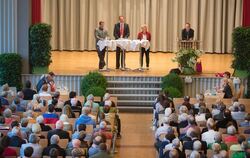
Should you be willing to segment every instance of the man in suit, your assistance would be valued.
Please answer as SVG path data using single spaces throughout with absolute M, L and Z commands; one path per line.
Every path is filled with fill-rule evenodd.
M 185 26 L 185 27 L 182 31 L 182 40 L 193 40 L 194 36 L 194 30 L 190 27 L 190 23 L 186 23 Z
M 63 130 L 63 122 L 60 120 L 59 119 L 56 123 L 56 129 L 49 131 L 47 136 L 48 140 L 48 144 L 50 144 L 50 140 L 53 135 L 58 135 L 60 139 L 68 139 L 70 142 L 70 137 L 68 132 Z
M 48 156 L 52 153 L 51 150 L 56 150 L 58 154 L 58 156 L 62 156 L 65 157 L 66 155 L 65 150 L 63 149 L 58 145 L 60 138 L 58 135 L 55 134 L 51 136 L 50 140 L 51 144 L 49 144 L 45 149 L 44 147 L 42 155 L 44 155 Z
M 119 21 L 114 27 L 114 31 L 113 36 L 114 34 L 115 39 L 124 38 L 128 38 L 130 34 L 129 26 L 128 24 L 124 22 L 124 18 L 123 16 L 119 16 Z M 123 58 L 123 53 L 120 55 L 122 51 L 120 47 L 117 47 L 116 50 L 116 69 L 119 69 L 120 67 L 120 59 L 121 61 L 121 67 L 124 68 L 125 68 L 125 64 L 124 62 L 123 64 L 123 59 L 124 57 L 124 61 L 125 63 L 125 53 L 124 56 Z M 121 58 L 119 57 L 121 56 Z

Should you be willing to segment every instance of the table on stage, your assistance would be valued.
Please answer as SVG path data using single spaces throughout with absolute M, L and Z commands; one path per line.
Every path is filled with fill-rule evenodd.
M 108 63 L 109 59 L 108 57 L 109 55 L 109 50 L 116 50 L 116 47 L 120 47 L 122 51 L 123 55 L 123 63 L 121 71 L 122 70 L 127 70 L 127 68 L 125 66 L 125 55 L 126 51 L 133 51 L 140 50 L 141 47 L 145 48 L 146 50 L 149 49 L 150 45 L 149 41 L 147 40 L 136 40 L 122 39 L 118 39 L 116 40 L 99 40 L 97 44 L 98 45 L 100 50 L 102 51 L 106 46 L 106 68 L 105 70 L 109 71 Z M 139 68 L 140 72 L 142 70 L 141 63 L 142 54 L 140 53 L 139 64 Z
M 195 49 L 195 50 L 200 49 L 200 41 L 196 40 L 180 40 L 179 39 L 178 44 L 179 49 L 186 49 L 190 48 Z

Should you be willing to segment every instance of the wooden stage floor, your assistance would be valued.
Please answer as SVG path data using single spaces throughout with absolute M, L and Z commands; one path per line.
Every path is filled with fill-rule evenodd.
M 98 70 L 98 57 L 96 51 L 86 51 L 82 52 L 72 51 L 52 51 L 52 62 L 50 66 L 50 71 L 54 71 L 56 74 L 67 75 L 82 75 L 87 73 L 90 71 L 94 71 Z M 163 76 L 167 74 L 171 68 L 177 68 L 177 63 L 172 62 L 171 58 L 175 57 L 173 53 L 157 53 L 150 53 L 150 70 L 142 72 L 136 71 L 126 71 L 116 70 L 108 72 L 103 72 L 104 75 L 111 76 Z M 233 57 L 231 54 L 205 54 L 199 59 L 202 61 L 202 65 L 203 71 L 202 75 L 207 76 L 214 76 L 214 74 L 218 72 L 222 72 L 226 71 L 233 72 L 231 65 Z M 139 67 L 139 52 L 127 52 L 126 57 L 126 65 L 128 68 L 135 69 Z M 109 68 L 115 69 L 115 52 L 109 52 Z

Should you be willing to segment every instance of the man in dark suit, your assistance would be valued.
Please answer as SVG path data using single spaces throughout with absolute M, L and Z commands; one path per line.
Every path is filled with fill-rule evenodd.
M 63 122 L 59 120 L 59 121 L 56 122 L 56 129 L 49 131 L 47 136 L 48 140 L 48 144 L 50 144 L 50 140 L 53 135 L 57 135 L 61 138 L 59 139 L 68 139 L 70 142 L 70 137 L 68 132 L 63 130 Z
M 51 155 L 53 151 L 50 150 L 56 150 L 55 153 L 57 150 L 58 156 L 62 156 L 65 157 L 66 155 L 65 150 L 61 148 L 58 144 L 60 139 L 58 135 L 52 135 L 50 142 L 51 140 L 51 144 L 50 144 L 45 148 L 44 149 L 42 155 L 50 156 Z
M 191 27 L 190 29 L 190 23 L 186 23 L 185 26 L 185 27 L 182 31 L 182 40 L 193 40 L 194 36 L 194 31 Z
M 119 16 L 119 21 L 114 27 L 114 31 L 113 36 L 114 34 L 115 39 L 124 38 L 128 38 L 130 34 L 129 26 L 128 24 L 124 22 L 124 18 L 123 16 Z M 124 68 L 125 68 L 125 63 L 124 64 L 123 61 L 123 52 L 120 59 L 120 56 L 120 55 L 122 51 L 120 47 L 117 47 L 116 50 L 116 69 L 119 69 L 120 67 L 120 61 L 121 59 L 121 67 Z M 124 55 L 124 62 L 125 62 L 125 53 Z

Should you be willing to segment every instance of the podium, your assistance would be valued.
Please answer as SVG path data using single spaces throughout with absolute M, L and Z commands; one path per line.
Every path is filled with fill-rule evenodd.
M 178 43 L 178 48 L 181 49 L 186 49 L 190 48 L 195 49 L 195 50 L 200 49 L 200 41 L 196 40 L 179 40 Z

